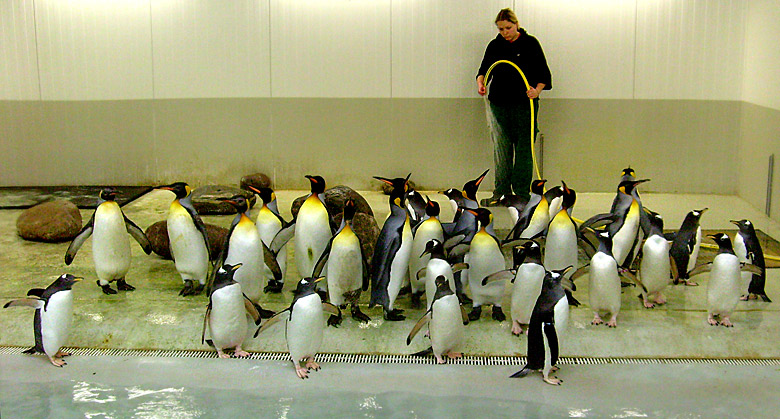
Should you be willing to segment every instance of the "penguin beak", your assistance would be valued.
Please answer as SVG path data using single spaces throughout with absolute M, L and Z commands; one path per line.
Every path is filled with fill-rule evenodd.
M 75 282 L 79 282 L 83 280 L 85 278 L 81 277 L 74 277 L 73 280 Z
M 373 178 L 381 181 L 386 183 L 390 185 L 394 185 L 393 184 L 392 180 L 385 178 L 377 176 L 373 176 Z
M 466 211 L 476 216 L 477 216 L 477 212 L 471 209 L 463 209 Z
M 242 263 L 236 263 L 238 264 L 234 265 L 233 264 L 232 271 L 236 271 L 238 269 L 242 266 Z
M 486 176 L 489 171 L 489 169 L 488 169 L 480 175 L 475 182 L 477 187 L 479 186 Z
M 250 189 L 250 190 L 256 194 L 260 195 L 261 194 L 259 190 L 253 186 L 249 185 L 246 185 L 246 187 Z
M 317 278 L 313 281 L 313 283 L 317 283 L 319 282 L 325 278 L 326 277 L 322 276 Z
M 730 220 L 729 222 L 737 226 L 739 226 L 739 221 L 735 220 Z
M 164 190 L 173 191 L 173 190 L 172 186 L 168 185 L 163 185 L 165 186 L 160 186 L 153 189 Z
M 716 240 L 717 236 L 712 234 L 708 234 L 707 237 L 712 238 L 710 239 Z

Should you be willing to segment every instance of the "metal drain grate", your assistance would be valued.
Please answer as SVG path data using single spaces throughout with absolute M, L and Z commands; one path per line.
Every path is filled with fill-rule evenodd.
M 628 358 L 562 357 L 558 362 L 562 365 L 604 365 L 613 364 L 617 365 L 640 364 L 706 364 L 748 366 L 780 366 L 780 358 L 758 359 L 677 358 Z M 62 348 L 76 356 L 152 357 L 163 358 L 217 358 L 217 353 L 213 351 L 181 350 L 146 350 L 124 349 L 70 348 Z M 405 364 L 435 364 L 435 357 L 417 357 L 409 355 L 376 355 L 354 354 L 317 354 L 316 358 L 318 362 L 344 363 Z M 527 359 L 522 356 L 517 357 L 487 356 L 482 357 L 474 356 L 464 356 L 463 358 L 447 361 L 451 364 L 485 366 L 524 365 Z M 290 356 L 286 353 L 266 352 L 250 353 L 249 359 L 257 360 L 288 361 Z M 18 355 L 28 348 L 24 347 L 0 347 L 0 355 Z

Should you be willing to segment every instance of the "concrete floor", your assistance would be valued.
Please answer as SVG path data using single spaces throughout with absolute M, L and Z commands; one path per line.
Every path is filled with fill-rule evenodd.
M 58 275 L 67 272 L 87 278 L 75 287 L 74 322 L 68 346 L 98 348 L 210 350 L 199 341 L 207 297 L 181 298 L 177 294 L 182 284 L 172 262 L 145 255 L 137 244 L 133 243 L 133 264 L 126 280 L 138 290 L 113 296 L 104 295 L 96 285 L 91 256 L 91 238 L 82 248 L 71 266 L 65 266 L 62 260 L 69 243 L 53 244 L 26 242 L 16 235 L 15 222 L 20 210 L 1 210 L 0 218 L 0 302 L 24 296 L 29 288 L 46 286 Z M 644 309 L 633 287 L 624 293 L 617 329 L 589 325 L 593 315 L 587 307 L 587 281 L 581 280 L 575 296 L 585 304 L 572 310 L 571 326 L 562 343 L 561 355 L 573 357 L 756 358 L 780 358 L 780 346 L 776 342 L 780 321 L 778 303 L 743 302 L 732 317 L 735 328 L 711 327 L 706 323 L 705 296 L 707 279 L 705 274 L 697 279 L 705 286 L 669 288 L 667 305 L 651 310 Z M 327 328 L 321 353 L 408 354 L 425 348 L 426 342 L 419 337 L 407 347 L 405 338 L 423 312 L 409 309 L 408 297 L 401 297 L 399 306 L 406 309 L 407 320 L 402 322 L 384 322 L 379 308 L 364 311 L 374 320 L 363 325 L 347 317 L 340 328 Z M 732 196 L 643 194 L 643 204 L 665 216 L 667 228 L 678 228 L 688 210 L 709 207 L 701 222 L 704 229 L 734 229 L 729 219 L 749 218 L 760 229 L 775 238 L 780 238 L 780 225 L 770 220 L 738 198 Z M 467 326 L 463 352 L 469 355 L 523 355 L 526 350 L 526 339 L 510 335 L 510 322 L 496 323 L 484 312 L 482 319 Z M 0 311 L 0 346 L 31 346 L 33 339 L 31 309 L 12 308 Z M 163 191 L 153 191 L 124 207 L 125 214 L 143 229 L 164 218 L 173 194 Z M 580 220 L 608 210 L 614 194 L 579 194 L 573 215 Z M 276 326 L 244 346 L 249 351 L 282 352 L 286 350 L 283 328 Z M 267 295 L 263 306 L 275 310 L 286 309 L 292 297 L 289 291 L 297 278 L 291 247 L 284 294 Z M 380 224 L 388 212 L 387 197 L 377 192 L 361 192 L 371 205 Z M 307 191 L 276 191 L 285 219 L 290 219 L 289 204 Z M 780 272 L 771 268 L 767 282 L 767 294 L 777 301 L 780 297 Z M 509 229 L 510 223 L 507 209 L 498 208 L 494 210 L 497 229 Z M 453 215 L 443 195 L 432 192 L 429 196 L 442 204 L 442 219 L 448 221 Z M 205 216 L 207 222 L 228 227 L 233 216 Z M 91 210 L 83 210 L 82 215 L 85 221 L 91 216 Z M 509 307 L 508 296 L 504 306 Z

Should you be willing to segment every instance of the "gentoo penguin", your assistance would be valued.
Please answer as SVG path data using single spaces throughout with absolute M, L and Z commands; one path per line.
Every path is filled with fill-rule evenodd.
M 426 296 L 427 309 L 429 309 L 434 299 L 436 288 L 435 280 L 440 276 L 444 276 L 449 281 L 451 289 L 455 289 L 455 282 L 454 273 L 469 267 L 464 263 L 456 263 L 452 266 L 446 256 L 444 245 L 437 239 L 432 239 L 427 242 L 424 250 L 421 256 L 428 259 L 426 266 L 413 275 L 417 281 L 424 283 L 423 286 Z
M 591 259 L 590 264 L 587 268 L 589 272 L 589 301 L 590 307 L 594 314 L 594 318 L 591 324 L 596 325 L 602 324 L 601 313 L 609 313 L 611 317 L 606 325 L 613 328 L 617 326 L 617 318 L 621 305 L 621 281 L 619 276 L 617 263 L 612 253 L 612 239 L 607 231 L 596 234 L 600 244 L 598 250 Z M 579 272 L 584 272 L 583 267 L 572 276 L 572 281 L 577 277 Z
M 548 203 L 548 211 L 550 219 L 551 220 L 557 215 L 561 208 L 564 190 L 564 186 L 557 186 L 547 190 L 544 194 L 545 199 Z
M 764 254 L 759 240 L 756 234 L 753 224 L 747 219 L 741 220 L 731 220 L 730 222 L 738 226 L 739 230 L 734 241 L 734 248 L 735 254 L 739 257 L 740 262 L 753 264 L 762 269 L 762 274 L 753 274 L 746 272 L 742 273 L 743 284 L 741 289 L 744 295 L 741 299 L 746 301 L 756 299 L 759 297 L 765 302 L 771 302 L 765 291 L 765 284 L 766 278 Z
M 469 276 L 475 280 L 469 282 L 473 302 L 472 310 L 469 314 L 469 319 L 473 321 L 480 318 L 482 306 L 486 304 L 492 305 L 492 318 L 497 321 L 504 321 L 506 317 L 501 307 L 505 286 L 503 281 L 482 284 L 482 279 L 497 272 L 505 270 L 505 262 L 498 239 L 487 231 L 487 227 L 492 221 L 492 213 L 483 207 L 475 210 L 467 210 L 477 217 L 479 229 L 472 239 L 467 260 L 469 267 Z
M 464 193 L 460 190 L 455 188 L 449 188 L 449 189 L 439 192 L 447 197 L 451 207 L 453 211 L 457 215 L 460 213 L 459 208 L 463 207 L 465 203 Z M 452 222 L 456 222 L 458 217 L 456 217 Z
M 319 195 L 325 191 L 325 180 L 320 176 L 305 175 L 311 185 L 311 193 L 302 204 L 296 217 L 295 238 L 295 260 L 299 275 L 306 277 L 310 277 L 316 264 L 334 233 L 331 227 L 331 217 L 325 204 Z M 321 291 L 325 291 L 326 287 L 324 282 L 317 284 Z
M 543 282 L 546 272 L 545 268 L 542 264 L 541 246 L 533 240 L 528 240 L 521 245 L 513 247 L 513 269 L 498 272 L 483 279 L 484 284 L 498 280 L 510 279 L 513 285 L 511 297 L 511 310 L 512 326 L 511 331 L 513 335 L 518 336 L 526 332 L 536 303 L 541 291 Z
M 579 241 L 580 239 L 577 226 L 570 216 L 573 207 L 576 201 L 576 194 L 574 190 L 567 187 L 566 182 L 562 182 L 562 193 L 559 206 L 559 210 L 551 220 L 547 230 L 545 242 L 545 251 L 543 261 L 544 268 L 548 270 L 559 270 L 570 266 L 574 267 L 569 272 L 569 276 L 579 267 L 578 256 Z M 567 300 L 574 305 L 579 305 L 579 303 L 573 296 L 567 295 Z
M 561 385 L 563 381 L 555 377 L 550 377 L 550 373 L 558 371 L 557 363 L 559 354 L 560 340 L 568 327 L 569 307 L 564 288 L 561 282 L 564 276 L 571 268 L 546 272 L 543 281 L 541 291 L 535 304 L 528 329 L 527 358 L 527 364 L 510 378 L 524 377 L 532 371 L 542 371 L 544 382 L 553 385 Z
M 249 206 L 245 196 L 238 194 L 230 198 L 221 200 L 230 204 L 236 209 L 237 215 L 235 216 L 225 240 L 215 268 L 222 265 L 237 266 L 243 266 L 239 271 L 232 270 L 229 278 L 240 285 L 241 290 L 254 305 L 262 318 L 270 318 L 274 313 L 261 307 L 260 302 L 265 284 L 263 252 L 263 246 L 261 238 L 255 224 L 248 215 Z M 214 269 L 215 276 L 219 271 Z
M 413 240 L 409 263 L 409 275 L 411 282 L 411 296 L 413 308 L 419 308 L 421 304 L 421 296 L 426 290 L 426 284 L 425 277 L 422 278 L 418 277 L 418 272 L 427 266 L 432 254 L 425 252 L 427 245 L 431 240 L 435 240 L 440 243 L 444 243 L 444 232 L 439 217 L 440 209 L 438 203 L 428 199 L 425 208 L 427 218 L 419 224 L 416 229 L 413 229 Z
M 404 320 L 405 316 L 401 314 L 403 310 L 393 308 L 394 304 L 408 271 L 408 265 L 412 247 L 413 238 L 408 213 L 404 206 L 405 195 L 408 189 L 408 178 L 401 178 L 389 179 L 375 176 L 374 178 L 392 185 L 393 189 L 389 198 L 390 214 L 386 220 L 378 237 L 371 263 L 370 275 L 371 281 L 371 295 L 369 307 L 379 305 L 383 307 L 385 320 L 394 321 Z
M 202 335 L 202 343 L 204 342 L 207 328 L 211 337 L 209 343 L 215 347 L 220 358 L 230 358 L 229 354 L 225 353 L 225 349 L 234 349 L 234 356 L 243 358 L 250 355 L 241 348 L 247 334 L 247 314 L 253 319 L 256 325 L 260 323 L 261 317 L 254 304 L 242 291 L 241 284 L 233 279 L 235 272 L 243 265 L 239 263 L 234 265 L 224 264 L 216 269 L 216 274 L 209 299 L 209 303 L 205 314 Z
M 662 293 L 671 281 L 670 275 L 671 271 L 670 256 L 669 257 L 670 246 L 663 234 L 663 219 L 660 214 L 650 211 L 649 213 L 650 225 L 649 235 L 642 248 L 642 257 L 640 264 L 638 273 L 639 277 L 646 289 L 640 296 L 643 300 L 644 308 L 653 308 L 655 304 L 663 304 L 667 301 Z
M 464 235 L 463 241 L 469 243 L 477 230 L 477 221 L 473 215 L 466 211 L 461 213 L 460 217 L 452 223 L 445 223 L 443 226 L 446 238 L 458 235 Z M 459 208 L 464 210 L 471 209 L 475 209 L 479 207 L 476 196 L 479 186 L 489 171 L 489 168 L 478 177 L 465 183 L 463 188 L 462 195 L 463 199 L 459 200 L 460 204 Z
M 418 191 L 411 189 L 406 194 L 406 207 L 410 217 L 410 223 L 413 229 L 427 218 L 426 211 L 428 200 L 421 195 Z
M 641 202 L 638 200 L 638 196 L 634 196 L 634 190 L 640 184 L 649 181 L 649 179 L 643 179 L 641 180 L 633 180 L 621 181 L 617 189 L 617 194 L 610 212 L 614 216 L 612 222 L 607 225 L 606 229 L 609 233 L 613 243 L 613 254 L 619 266 L 629 268 L 634 259 L 629 260 L 628 256 L 635 254 L 634 250 L 640 241 L 640 227 L 643 210 Z
M 257 189 L 252 186 L 248 186 L 250 190 L 259 195 L 263 203 L 257 215 L 255 223 L 261 239 L 266 246 L 271 246 L 273 240 L 281 230 L 290 226 L 291 222 L 286 221 L 282 218 L 278 209 L 278 205 L 275 193 L 272 189 L 266 187 Z M 283 280 L 286 274 L 287 260 L 286 244 L 277 250 L 276 262 L 281 272 L 281 276 L 282 280 L 277 280 L 274 276 L 272 271 L 269 266 L 264 266 L 263 271 L 263 276 L 266 281 L 265 292 L 278 293 L 282 291 L 283 284 Z
M 121 209 L 115 200 L 117 192 L 114 188 L 105 188 L 99 194 L 98 205 L 90 220 L 73 240 L 67 250 L 65 256 L 65 264 L 70 265 L 79 249 L 90 235 L 94 235 L 92 242 L 92 250 L 93 260 L 98 278 L 97 283 L 105 294 L 114 294 L 118 292 L 110 287 L 110 282 L 117 281 L 117 289 L 124 291 L 131 291 L 136 288 L 126 283 L 125 277 L 129 269 L 131 261 L 131 253 L 130 242 L 126 236 L 128 232 L 139 244 L 147 255 L 151 253 L 151 246 L 149 241 L 142 230 L 122 213 Z
M 337 232 L 331 239 L 314 269 L 314 275 L 319 276 L 321 270 L 327 263 L 329 301 L 341 309 L 346 308 L 347 303 L 350 303 L 352 318 L 362 322 L 367 322 L 371 319 L 359 309 L 358 302 L 362 291 L 368 290 L 368 276 L 369 272 L 366 258 L 363 252 L 359 238 L 353 230 L 352 222 L 356 211 L 355 201 L 347 198 L 344 205 L 343 214 L 341 225 Z M 341 323 L 341 317 L 330 317 L 328 321 L 330 325 L 337 325 Z
M 444 354 L 451 359 L 461 358 L 463 353 L 455 352 L 461 343 L 466 325 L 469 321 L 466 312 L 453 291 L 447 278 L 440 275 L 435 279 L 436 291 L 431 306 L 424 315 L 415 325 L 407 338 L 407 345 L 409 345 L 414 337 L 424 325 L 428 323 L 429 336 L 431 340 L 431 347 L 438 364 L 445 364 Z
M 510 215 L 513 227 L 517 223 L 524 208 L 528 202 L 529 199 L 527 197 L 511 194 L 506 194 L 499 197 L 498 204 L 499 205 L 507 208 Z
M 286 330 L 285 335 L 289 352 L 298 377 L 303 379 L 308 378 L 308 372 L 312 369 L 317 370 L 321 369 L 314 358 L 322 342 L 324 323 L 324 312 L 336 316 L 341 317 L 340 310 L 335 306 L 327 302 L 322 301 L 316 289 L 317 282 L 321 281 L 323 277 L 315 278 L 308 277 L 300 280 L 294 292 L 294 298 L 290 307 L 278 313 L 261 326 L 255 333 L 255 337 L 260 333 L 281 320 L 285 321 Z
M 507 242 L 522 239 L 532 239 L 541 235 L 548 226 L 550 220 L 549 213 L 549 204 L 544 196 L 544 186 L 546 179 L 532 181 L 531 186 L 531 195 L 527 205 L 524 208 L 518 220 L 515 224 L 505 240 Z
M 731 241 L 725 233 L 717 233 L 709 236 L 718 244 L 719 250 L 712 262 L 697 267 L 689 272 L 692 277 L 702 272 L 710 271 L 710 275 L 707 288 L 707 301 L 708 321 L 709 325 L 721 325 L 727 327 L 734 327 L 729 318 L 740 300 L 741 290 L 741 274 L 743 270 L 747 272 L 759 273 L 764 270 L 754 265 L 741 264 L 733 249 Z
M 27 295 L 34 297 L 13 300 L 6 303 L 3 308 L 18 306 L 27 306 L 35 308 L 34 325 L 35 346 L 23 352 L 28 354 L 45 353 L 53 365 L 59 367 L 66 365 L 62 358 L 71 354 L 60 351 L 69 336 L 69 332 L 72 319 L 73 303 L 72 286 L 83 278 L 64 273 L 45 289 L 36 288 L 28 290 Z
M 700 210 L 692 210 L 686 216 L 679 230 L 674 235 L 670 249 L 670 255 L 672 259 L 673 283 L 677 284 L 681 282 L 689 286 L 696 286 L 697 284 L 689 279 L 689 272 L 695 267 L 701 243 L 701 234 L 700 219 L 703 214 L 709 208 L 705 208 Z
M 162 186 L 155 188 L 173 192 L 176 196 L 169 209 L 167 221 L 167 230 L 170 242 L 171 253 L 177 270 L 182 278 L 184 286 L 178 295 L 184 296 L 197 295 L 202 291 L 206 282 L 211 257 L 208 236 L 203 222 L 192 204 L 192 190 L 189 185 L 183 182 L 177 182 L 169 185 Z

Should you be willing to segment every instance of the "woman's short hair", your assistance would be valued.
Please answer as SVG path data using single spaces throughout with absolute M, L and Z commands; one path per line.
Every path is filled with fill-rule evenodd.
M 496 24 L 500 21 L 507 21 L 519 26 L 519 23 L 516 14 L 509 8 L 505 8 L 500 11 L 496 17 L 495 22 Z

